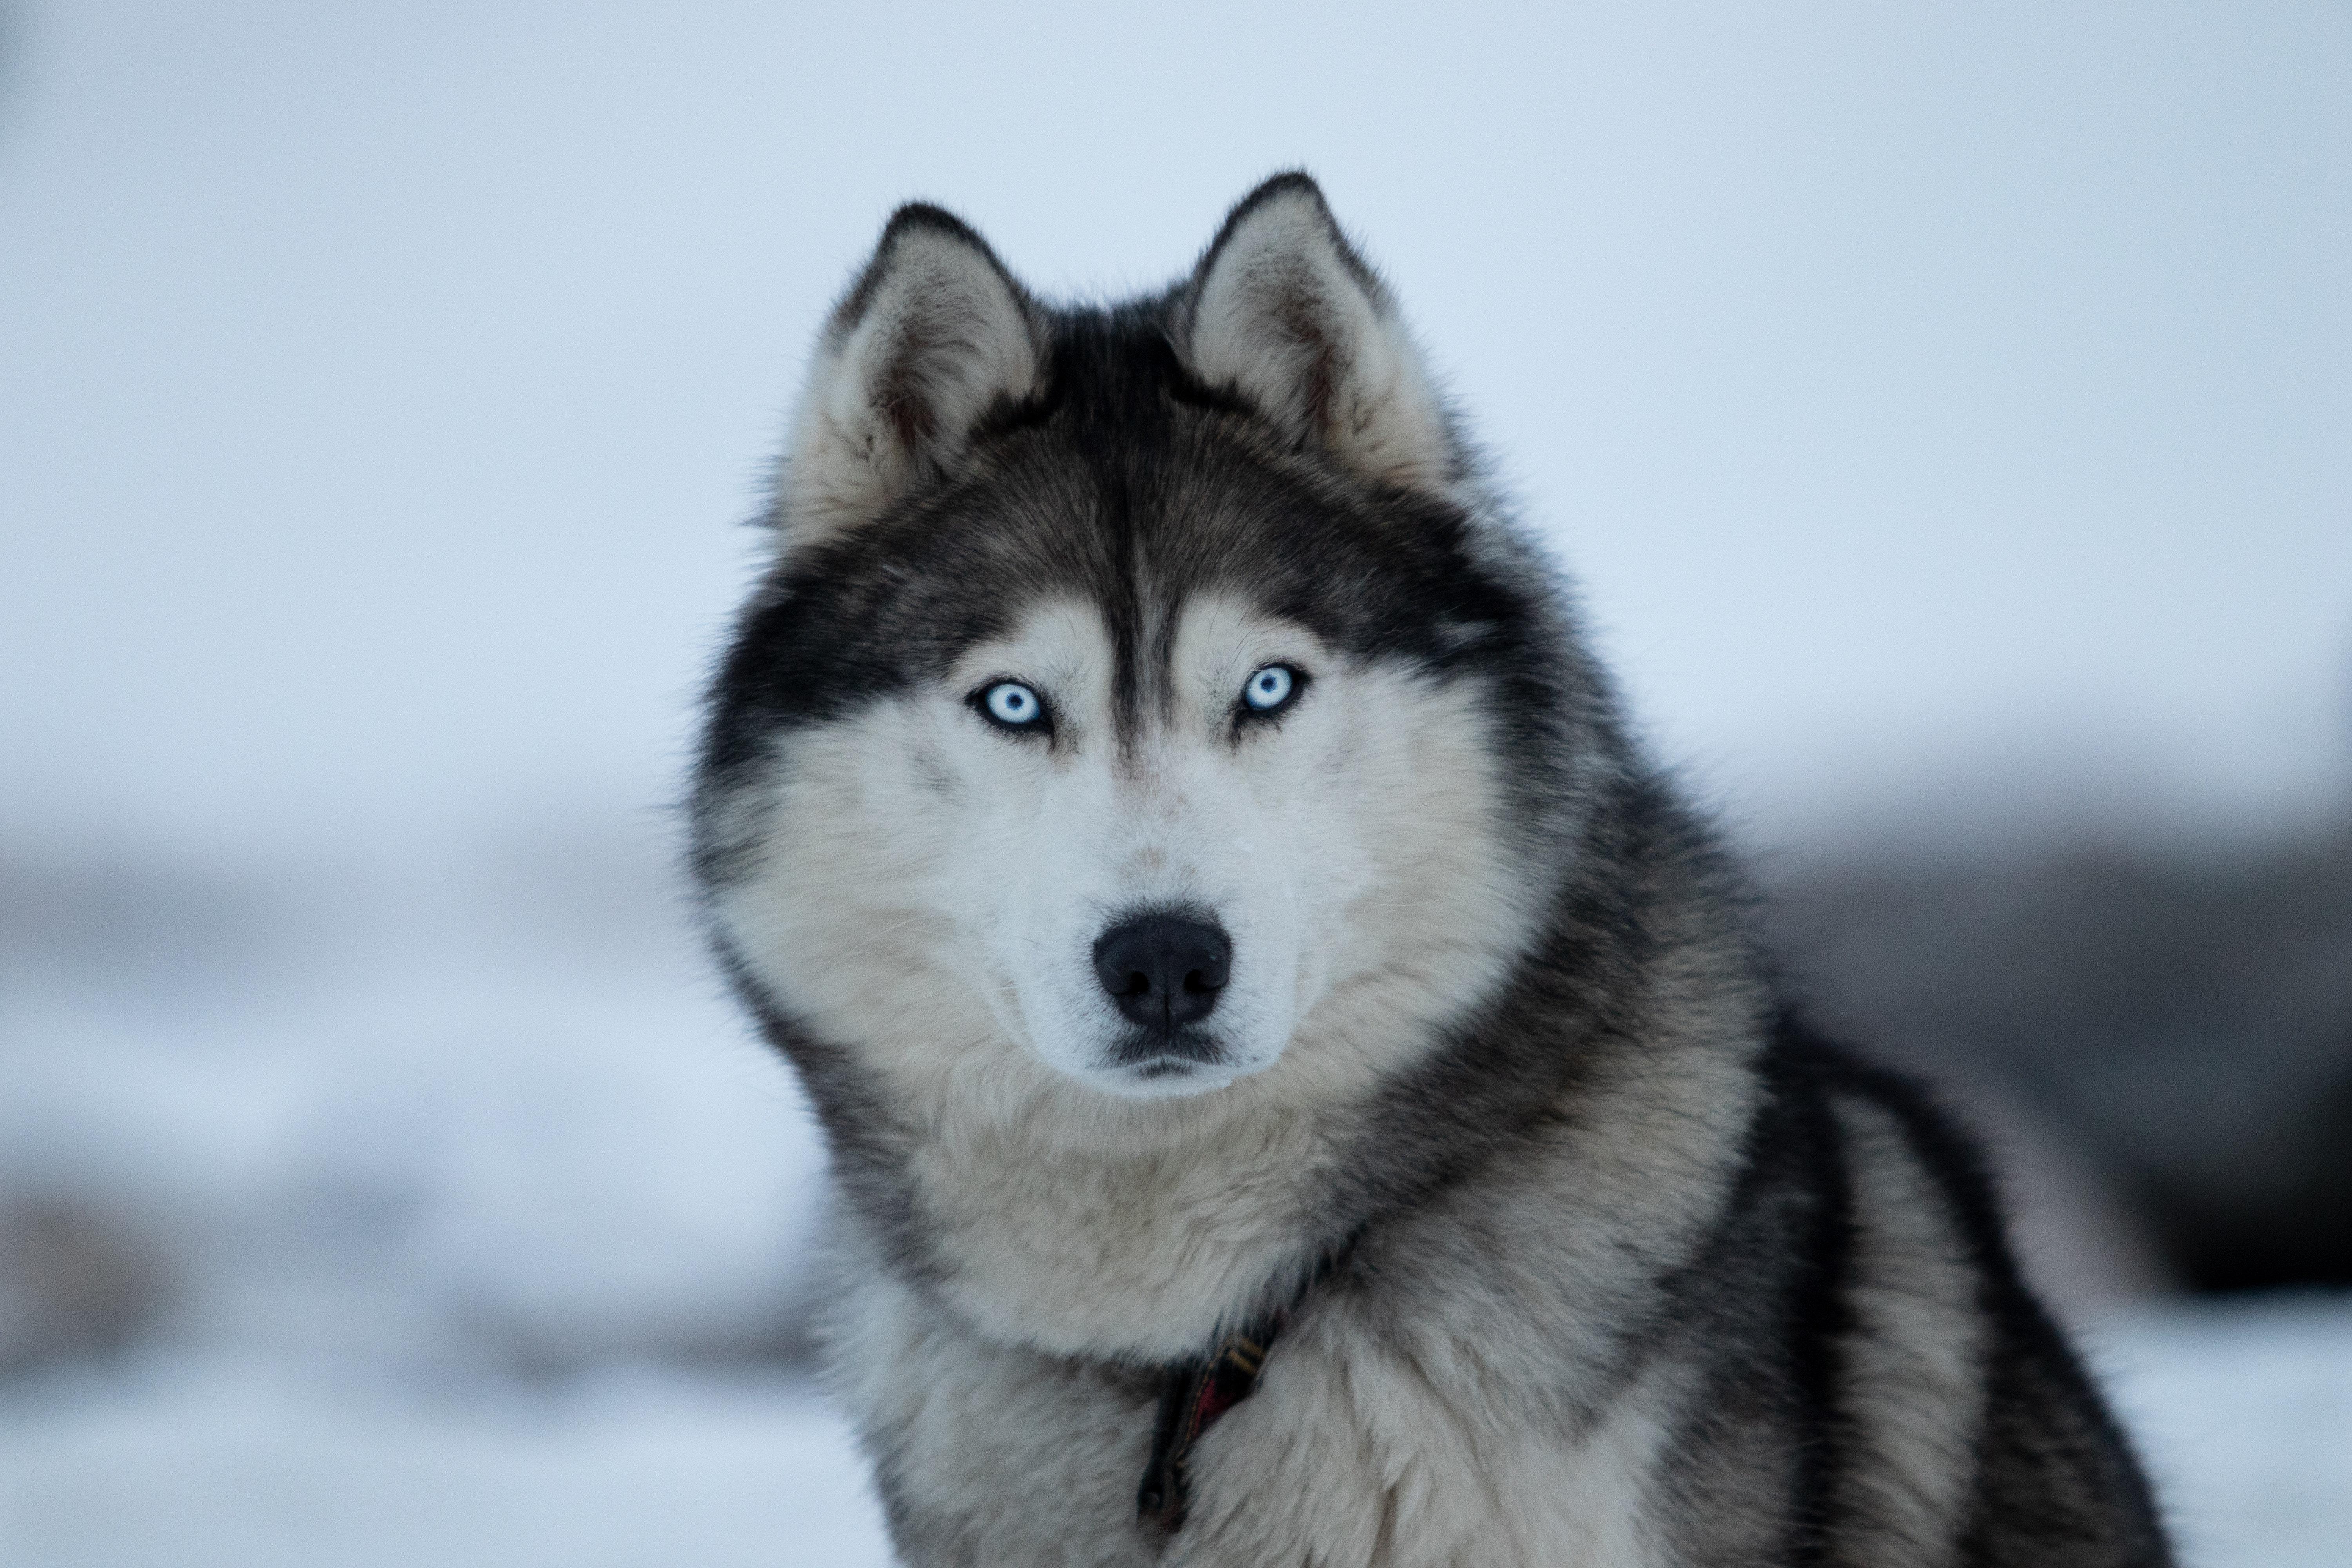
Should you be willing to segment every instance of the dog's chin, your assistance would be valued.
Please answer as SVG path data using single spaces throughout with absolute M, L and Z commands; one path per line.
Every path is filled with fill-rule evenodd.
M 1086 1083 L 1122 1099 L 1150 1100 L 1196 1097 L 1226 1088 L 1241 1074 L 1233 1068 L 1223 1064 L 1212 1066 L 1167 1057 L 1146 1061 L 1107 1064 L 1085 1074 Z
M 1225 1045 L 1211 1050 L 1156 1048 L 1148 1039 L 1129 1038 L 1102 1050 L 1085 1067 L 1070 1074 L 1089 1087 L 1122 1099 L 1148 1100 L 1200 1097 L 1223 1089 L 1271 1064 L 1272 1058 L 1244 1057 Z

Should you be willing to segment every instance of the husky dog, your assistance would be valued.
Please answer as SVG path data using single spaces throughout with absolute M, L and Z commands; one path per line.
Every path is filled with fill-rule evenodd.
M 838 1193 L 825 1343 L 831 1375 L 872 1459 L 898 1552 L 908 1564 L 1105 1565 L 2164 1564 L 2169 1555 L 2137 1464 L 2067 1344 L 2021 1281 L 1971 1151 L 1908 1086 L 1809 1038 L 1782 1006 L 1724 852 L 1632 744 L 1552 573 L 1505 517 L 1380 279 L 1341 235 L 1313 182 L 1287 174 L 1235 206 L 1190 276 L 1164 293 L 1099 310 L 1042 305 L 968 226 L 929 205 L 901 209 L 825 330 L 789 438 L 774 505 L 775 552 L 714 683 L 694 804 L 695 862 L 721 960 L 760 1026 L 802 1072 L 829 1141 Z

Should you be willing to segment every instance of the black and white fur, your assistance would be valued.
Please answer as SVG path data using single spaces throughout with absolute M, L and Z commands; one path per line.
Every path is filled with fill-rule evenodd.
M 774 555 L 715 682 L 695 804 L 696 862 L 721 960 L 769 1037 L 798 1065 L 825 1126 L 838 1184 L 830 1373 L 872 1457 L 898 1552 L 909 1564 L 1461 1565 L 2166 1563 L 2168 1553 L 2136 1464 L 2068 1346 L 2019 1279 L 1974 1155 L 1910 1088 L 1812 1040 L 1785 1015 L 1748 928 L 1744 887 L 1712 837 L 1632 746 L 1551 574 L 1501 515 L 1383 285 L 1341 236 L 1312 181 L 1290 174 L 1245 198 L 1181 285 L 1111 309 L 1048 309 L 954 217 L 922 205 L 898 212 L 821 342 L 777 486 Z M 1162 1372 L 1286 1306 L 1260 1386 L 1200 1440 L 1183 1526 L 1162 1540 L 1137 1520 Z M 1171 920 L 1230 954 L 1185 973 L 1197 1017 L 1133 1014 L 1100 954 L 1137 921 Z M 1253 710 L 1244 687 L 1272 668 L 1296 679 L 1277 710 Z

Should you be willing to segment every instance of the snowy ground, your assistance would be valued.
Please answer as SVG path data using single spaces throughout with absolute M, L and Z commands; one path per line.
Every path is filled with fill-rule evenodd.
M 2318 1298 L 2234 1307 L 2179 1308 L 2116 1319 L 2085 1336 L 2094 1359 L 2142 1447 L 2190 1568 L 2336 1568 L 2352 1560 L 2352 1300 Z
M 164 1363 L 107 1376 L 26 1384 L 0 1401 L 0 1561 L 37 1568 L 103 1568 L 148 1563 L 249 1568 L 331 1561 L 358 1568 L 561 1562 L 579 1568 L 659 1563 L 879 1565 L 887 1560 L 877 1513 L 842 1427 L 803 1383 L 617 1369 L 540 1386 L 501 1381 L 408 1384 L 314 1369 Z M 2320 1301 L 2143 1313 L 2109 1322 L 2093 1336 L 2095 1352 L 2152 1461 L 2193 1568 L 2340 1568 L 2352 1546 L 2352 1302 Z
M 152 1300 L 124 1299 L 131 1344 L 110 1363 L 41 1351 L 40 1279 L 0 1257 L 0 1563 L 14 1568 L 236 1564 L 860 1564 L 886 1561 L 875 1510 L 842 1428 L 803 1382 L 775 1369 L 816 1177 L 816 1148 L 786 1073 L 751 1045 L 693 955 L 651 834 L 629 854 L 560 839 L 542 854 L 486 848 L 374 877 L 316 869 L 305 893 L 141 872 L 112 893 L 96 873 L 20 865 L 14 879 L 42 919 L 0 941 L 0 1202 L 71 1214 L 152 1277 Z M 2113 1315 L 2090 1340 L 2149 1457 L 2198 1568 L 2336 1568 L 2352 1553 L 2352 1300 Z
M 488 1384 L 404 1389 L 343 1377 L 229 1367 L 176 1367 L 22 1393 L 0 1405 L 0 1560 L 25 1568 L 116 1568 L 171 1563 L 180 1568 L 255 1568 L 332 1563 L 350 1568 L 506 1568 L 536 1562 L 594 1568 L 660 1564 L 861 1565 L 888 1561 L 860 1466 L 836 1422 L 801 1384 L 611 1371 L 553 1389 Z

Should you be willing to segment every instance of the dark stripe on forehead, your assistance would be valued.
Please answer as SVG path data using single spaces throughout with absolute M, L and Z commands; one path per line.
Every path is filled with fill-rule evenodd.
M 1176 698 L 1176 684 L 1173 672 L 1175 647 L 1184 607 L 1181 585 L 1162 582 L 1152 598 L 1155 619 L 1151 627 L 1150 667 L 1155 678 L 1159 715 L 1164 721 L 1172 718 Z
M 1116 745 L 1132 752 L 1155 711 L 1166 707 L 1165 595 L 1151 553 L 1171 494 L 1187 480 L 1171 451 L 1171 385 L 1186 379 L 1165 339 L 1158 304 L 1146 300 L 1108 312 L 1078 311 L 1058 317 L 1052 355 L 1056 418 L 1050 432 L 1065 462 L 1075 459 L 1092 480 L 1101 545 L 1092 555 L 1103 575 L 1088 585 L 1102 614 L 1114 660 L 1110 716 Z
M 1140 731 L 1148 677 L 1140 654 L 1146 619 L 1139 580 L 1143 547 L 1131 471 L 1116 456 L 1099 464 L 1102 522 L 1112 547 L 1104 553 L 1108 578 L 1097 590 L 1113 659 L 1111 721 L 1114 738 L 1122 750 L 1132 749 Z

